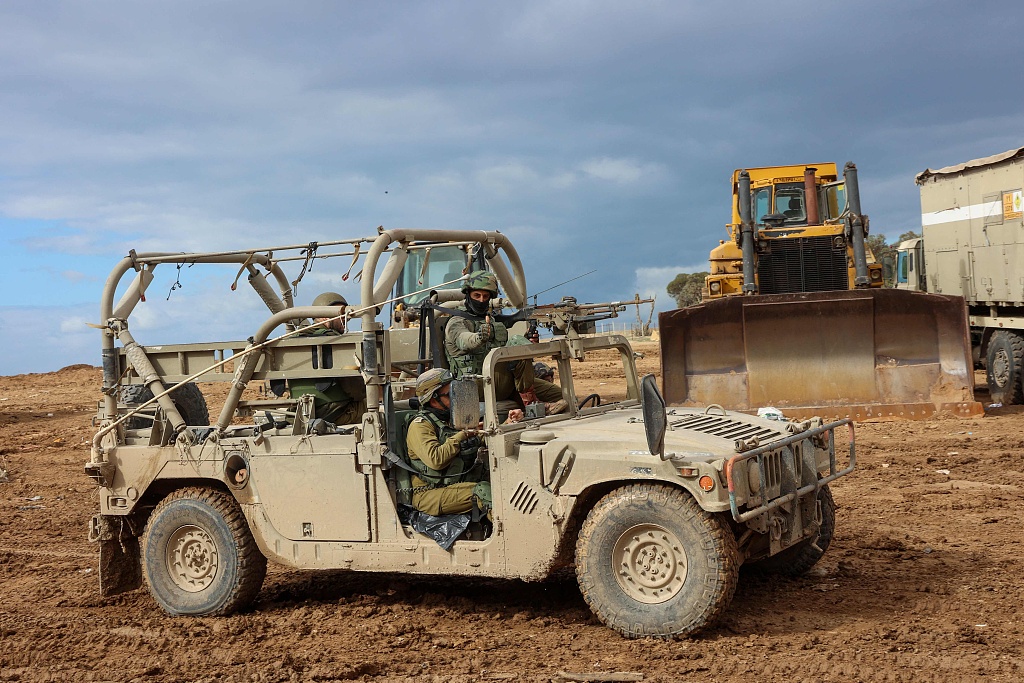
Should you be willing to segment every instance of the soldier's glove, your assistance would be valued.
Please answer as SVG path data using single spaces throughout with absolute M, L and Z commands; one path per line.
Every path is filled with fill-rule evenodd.
M 493 325 L 489 322 L 483 322 L 480 327 L 478 333 L 482 342 L 490 341 L 493 337 Z

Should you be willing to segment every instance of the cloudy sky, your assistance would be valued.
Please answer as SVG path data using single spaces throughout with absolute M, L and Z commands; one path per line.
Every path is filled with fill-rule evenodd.
M 587 1 L 490 3 L 437 0 L 433 2 L 48 2 L 8 0 L 0 5 L 0 280 L 0 374 L 50 371 L 74 363 L 99 364 L 98 303 L 106 273 L 129 251 L 180 251 L 254 247 L 372 235 L 376 226 L 493 229 L 509 233 L 524 259 L 532 292 L 594 269 L 598 272 L 542 296 L 597 301 L 657 293 L 661 309 L 671 304 L 663 287 L 677 272 L 703 269 L 729 218 L 729 176 L 736 167 L 855 160 L 860 170 L 863 205 L 873 229 L 891 238 L 920 225 L 915 173 L 1022 146 L 1024 13 L 1018 3 L 974 1 L 744 2 L 633 2 Z M 135 330 L 141 343 L 248 337 L 251 301 L 224 298 L 225 281 L 186 272 L 170 303 L 163 299 L 178 273 L 163 266 Z M 318 271 L 298 300 L 304 304 L 336 275 Z

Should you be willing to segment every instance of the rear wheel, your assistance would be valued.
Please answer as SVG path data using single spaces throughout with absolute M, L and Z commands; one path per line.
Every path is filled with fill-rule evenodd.
M 163 609 L 173 615 L 227 615 L 252 603 L 262 585 L 266 571 L 266 559 L 259 550 L 236 501 L 224 492 L 201 488 L 185 488 L 172 493 L 155 508 L 147 524 L 143 544 L 143 560 L 144 574 L 151 593 Z
M 207 426 L 210 422 L 208 408 L 204 397 L 199 387 L 195 383 L 189 382 L 177 388 L 169 395 L 187 425 L 192 426 Z M 143 404 L 153 398 L 154 394 L 148 386 L 142 385 L 126 385 L 121 388 L 120 401 L 130 408 Z M 127 429 L 143 429 L 152 426 L 152 421 L 143 417 L 132 417 L 127 422 Z
M 835 528 L 835 504 L 829 488 L 826 484 L 818 490 L 817 501 L 821 516 L 819 531 L 815 537 L 804 540 L 770 557 L 750 563 L 751 568 L 759 571 L 796 576 L 806 573 L 823 557 L 831 542 Z
M 739 557 L 734 534 L 717 517 L 703 510 L 686 491 L 660 485 L 634 484 L 614 491 L 601 499 L 589 514 L 581 529 L 576 548 L 577 579 L 582 593 L 589 606 L 604 623 L 629 638 L 649 636 L 670 637 L 697 633 L 717 619 L 728 606 L 734 594 L 738 578 Z
M 986 366 L 987 382 L 992 402 L 1007 404 L 1017 404 L 1024 403 L 1024 389 L 1022 389 L 1022 370 L 1024 370 L 1024 339 L 1010 331 L 1001 330 L 994 333 L 988 343 L 986 357 Z

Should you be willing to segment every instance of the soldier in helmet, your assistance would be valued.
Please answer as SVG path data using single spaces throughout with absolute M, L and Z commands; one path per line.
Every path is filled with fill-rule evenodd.
M 436 368 L 425 371 L 417 380 L 415 389 L 420 405 L 420 412 L 409 425 L 406 443 L 411 465 L 419 474 L 412 477 L 412 505 L 417 509 L 433 516 L 469 512 L 475 507 L 484 513 L 491 509 L 491 493 L 486 460 L 478 459 L 479 439 L 466 430 L 456 430 L 451 424 L 451 408 L 450 387 L 453 377 L 448 370 Z M 523 418 L 520 410 L 510 412 L 509 421 L 515 422 Z
M 554 383 L 554 377 L 555 373 L 553 368 L 542 362 L 534 362 L 534 374 L 536 379 L 543 380 L 550 383 Z
M 481 270 L 470 273 L 462 288 L 466 302 L 455 310 L 465 311 L 465 315 L 453 315 L 445 329 L 445 350 L 453 375 L 458 378 L 466 374 L 481 374 L 484 359 L 490 350 L 508 345 L 513 345 L 522 338 L 510 340 L 508 330 L 502 322 L 494 320 L 491 314 L 490 301 L 498 295 L 497 279 L 494 274 Z M 561 390 L 554 384 L 535 381 L 532 362 L 521 361 L 512 364 L 510 369 L 500 367 L 494 379 L 497 400 L 517 399 L 526 404 L 540 400 L 552 404 L 562 399 Z
M 351 424 L 360 422 L 366 409 L 365 384 L 358 378 L 312 378 L 290 380 L 289 385 L 292 399 L 308 394 L 313 394 L 315 416 L 333 424 Z M 312 301 L 312 306 L 340 306 L 339 317 L 314 319 L 320 326 L 303 333 L 304 336 L 339 335 L 344 333 L 346 328 L 344 314 L 348 302 L 342 295 L 332 292 L 323 292 Z

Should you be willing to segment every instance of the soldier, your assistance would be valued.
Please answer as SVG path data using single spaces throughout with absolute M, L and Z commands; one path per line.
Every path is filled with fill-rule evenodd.
M 492 273 L 483 270 L 470 273 L 461 289 L 466 296 L 465 303 L 456 308 L 466 315 L 453 315 L 445 329 L 445 350 L 453 375 L 458 378 L 468 374 L 480 374 L 483 366 L 483 360 L 490 350 L 521 341 L 528 343 L 524 338 L 510 340 L 507 328 L 502 322 L 495 320 L 491 314 L 490 301 L 498 295 L 497 279 Z M 500 401 L 510 399 L 527 404 L 540 400 L 553 406 L 562 399 L 561 389 L 551 383 L 535 380 L 532 363 L 527 361 L 511 363 L 511 368 L 499 366 L 494 378 L 495 382 L 496 399 Z
M 415 390 L 420 403 L 420 412 L 409 425 L 406 443 L 411 464 L 422 476 L 412 476 L 412 505 L 417 509 L 433 516 L 468 512 L 475 507 L 483 513 L 491 509 L 491 494 L 486 460 L 482 462 L 476 457 L 481 442 L 467 430 L 455 430 L 450 421 L 450 387 L 453 377 L 449 371 L 436 368 L 424 372 L 417 380 Z
M 536 379 L 543 380 L 550 383 L 554 382 L 555 370 L 543 362 L 534 362 L 534 374 Z
M 315 416 L 333 424 L 352 424 L 360 422 L 366 410 L 365 385 L 361 379 L 353 378 L 312 378 L 291 380 L 289 386 L 292 398 L 298 398 L 307 394 L 313 394 Z M 332 318 L 315 318 L 313 321 L 322 325 L 303 333 L 303 336 L 338 335 L 343 334 L 346 328 L 344 313 L 348 302 L 342 295 L 332 292 L 326 292 L 317 296 L 312 302 L 312 306 L 340 306 L 340 317 Z

